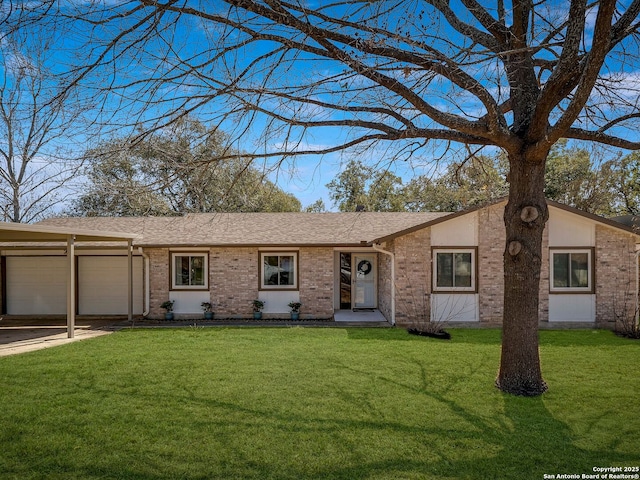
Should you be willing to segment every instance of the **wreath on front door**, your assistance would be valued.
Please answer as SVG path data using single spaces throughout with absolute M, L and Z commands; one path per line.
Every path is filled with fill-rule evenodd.
M 366 275 L 370 273 L 372 269 L 372 265 L 370 261 L 366 260 L 363 260 L 358 263 L 357 269 L 358 273 L 361 273 L 362 275 Z

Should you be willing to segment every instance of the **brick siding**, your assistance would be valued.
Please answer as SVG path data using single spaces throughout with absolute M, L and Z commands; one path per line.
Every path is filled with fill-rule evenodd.
M 385 318 L 390 322 L 392 317 L 391 312 L 391 287 L 392 283 L 391 270 L 391 257 L 389 255 L 378 253 L 378 308 Z M 394 249 L 394 242 L 392 241 L 383 246 L 384 250 L 392 252 Z
M 595 281 L 596 303 L 596 324 L 601 327 L 614 328 L 617 316 L 632 316 L 635 310 L 636 294 L 636 265 L 635 244 L 634 239 L 631 235 L 605 226 L 596 225 L 596 246 L 595 255 L 596 277 Z
M 259 250 L 254 247 L 214 247 L 209 249 L 209 275 L 210 297 L 217 317 L 251 317 L 252 312 L 251 302 L 258 297 L 259 287 Z M 305 316 L 327 318 L 333 316 L 333 248 L 300 248 L 299 253 L 298 266 L 299 270 L 300 300 L 304 306 Z M 162 318 L 165 312 L 159 306 L 169 298 L 170 280 L 170 251 L 166 248 L 145 249 L 150 261 L 150 318 Z M 193 251 L 203 251 L 198 248 Z
M 501 324 L 503 312 L 504 276 L 503 254 L 505 249 L 506 237 L 503 218 L 504 204 L 498 204 L 478 211 L 478 285 L 480 322 L 489 325 Z
M 149 315 L 150 318 L 162 318 L 164 314 L 164 310 L 159 307 L 165 301 L 169 299 L 169 289 L 170 285 L 169 268 L 170 257 L 168 248 L 149 248 L 144 250 L 145 254 L 149 257 L 149 280 L 150 284 Z
M 259 253 L 257 248 L 236 247 L 232 248 L 215 247 L 209 250 L 209 280 L 211 301 L 215 308 L 216 316 L 221 317 L 250 317 L 252 313 L 252 301 L 258 297 L 259 283 Z
M 426 228 L 397 238 L 393 241 L 393 250 L 395 254 L 396 267 L 396 324 L 403 326 L 407 326 L 424 322 L 429 320 L 431 281 L 431 250 L 430 229 Z
M 299 252 L 299 267 L 300 301 L 303 305 L 305 317 L 332 318 L 334 311 L 334 253 L 332 248 L 301 248 Z

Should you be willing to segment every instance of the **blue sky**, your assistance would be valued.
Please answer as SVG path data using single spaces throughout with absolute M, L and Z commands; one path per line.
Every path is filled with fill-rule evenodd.
M 303 156 L 286 159 L 278 170 L 270 175 L 271 180 L 298 197 L 304 207 L 322 198 L 328 208 L 332 207 L 325 185 L 332 180 L 344 164 L 353 158 L 388 169 L 407 180 L 416 175 L 437 171 L 447 161 L 460 159 L 468 153 L 462 146 L 455 146 L 444 155 L 446 144 L 434 142 L 419 150 L 407 160 L 389 161 L 398 155 L 398 145 L 377 145 L 367 150 L 353 152 Z M 167 23 L 160 37 L 148 42 L 132 42 L 139 31 L 123 41 L 122 45 L 129 45 L 130 50 L 115 50 L 122 56 L 118 62 L 94 73 L 82 81 L 94 93 L 111 82 L 117 87 L 146 78 L 163 78 L 184 66 L 174 60 L 179 56 L 183 59 L 191 56 L 198 61 L 207 60 L 208 53 L 202 47 L 219 34 L 211 25 L 183 15 L 177 23 Z M 103 130 L 104 137 L 125 132 L 135 120 L 148 120 L 154 117 L 161 118 L 185 97 L 213 90 L 218 86 L 216 75 L 226 73 L 213 67 L 203 76 L 192 75 L 172 82 L 135 84 L 126 89 L 115 89 L 95 106 L 102 110 L 100 120 L 116 121 L 116 125 Z M 239 116 L 226 116 L 230 107 L 222 98 L 215 98 L 196 110 L 193 115 L 211 125 L 217 125 L 232 136 L 234 146 L 240 151 L 278 150 L 284 142 L 285 130 L 267 131 L 268 118 L 260 115 L 250 128 Z M 101 26 L 73 22 L 73 29 L 50 32 L 57 49 L 50 58 L 52 67 L 61 71 L 74 64 L 81 64 L 85 55 L 94 56 L 100 51 L 81 46 L 87 38 L 103 41 L 123 31 L 132 21 L 120 21 Z M 278 65 L 277 73 L 283 84 L 295 85 L 298 80 L 308 77 L 314 79 L 326 78 L 341 71 L 340 65 L 331 61 L 309 62 L 304 55 L 291 64 Z M 438 108 L 472 116 L 483 114 L 479 102 L 471 103 L 466 96 L 453 97 L 450 83 L 442 82 L 429 90 L 429 101 Z M 346 129 L 326 128 L 311 129 L 299 138 L 298 149 L 330 147 L 351 134 Z M 638 96 L 640 81 L 635 64 L 615 61 L 610 64 L 611 70 L 621 75 L 618 91 L 629 97 Z M 499 71 L 470 64 L 468 71 L 482 80 L 493 95 L 499 95 L 490 82 L 500 76 Z M 349 93 L 365 86 L 367 81 L 357 77 L 345 81 L 345 102 L 357 102 L 369 92 Z M 432 22 L 431 27 L 443 29 L 444 34 L 436 43 L 444 50 L 449 48 L 443 41 L 461 42 L 443 20 Z M 266 42 L 240 52 L 246 57 L 235 65 L 244 64 L 274 47 Z M 566 15 L 567 2 L 548 1 L 546 13 L 549 18 Z M 338 118 L 339 114 L 312 107 L 296 112 L 311 118 Z M 422 3 L 415 1 L 406 1 L 407 15 L 397 15 L 392 19 L 400 24 Z M 87 2 L 60 2 L 63 9 L 86 8 Z M 411 72 L 397 79 L 408 83 L 419 80 Z M 590 13 L 585 42 L 589 43 L 594 14 Z M 272 105 L 265 101 L 264 106 L 286 112 L 288 104 Z M 99 4 L 121 9 L 123 2 L 109 1 Z M 261 72 L 257 67 L 251 80 L 259 85 Z M 157 101 L 151 108 L 142 108 L 142 102 L 148 99 Z M 329 92 L 314 91 L 318 99 L 330 98 Z M 231 44 L 239 38 L 235 33 L 228 37 Z M 85 142 L 95 144 L 100 138 L 91 137 Z M 494 150 L 488 149 L 482 153 L 491 154 Z M 267 166 L 273 165 L 273 160 L 267 160 Z M 166 58 L 159 58 L 166 53 L 172 53 Z M 425 35 L 432 33 L 426 28 Z

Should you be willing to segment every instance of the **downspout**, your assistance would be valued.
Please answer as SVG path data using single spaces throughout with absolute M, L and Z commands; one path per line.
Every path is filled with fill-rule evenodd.
M 133 317 L 133 252 L 132 239 L 128 239 L 127 244 L 127 273 L 128 307 L 127 311 L 128 315 L 128 321 L 132 323 Z
M 389 256 L 391 264 L 391 317 L 390 321 L 392 325 L 396 325 L 396 314 L 395 301 L 396 297 L 395 276 L 395 256 L 392 252 L 385 250 L 378 243 L 373 243 L 372 246 L 374 250 L 381 253 Z
M 145 309 L 142 314 L 144 318 L 149 315 L 150 305 L 150 282 L 149 284 L 150 276 L 150 271 L 149 273 L 150 265 L 150 261 L 149 256 L 145 254 L 142 247 L 138 247 L 138 251 L 142 256 L 144 260 L 144 269 L 145 273 L 144 286 L 144 294 L 145 298 L 144 305 Z

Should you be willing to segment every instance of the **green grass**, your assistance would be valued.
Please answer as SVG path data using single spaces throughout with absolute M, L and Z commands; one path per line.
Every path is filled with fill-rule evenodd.
M 499 360 L 499 330 L 452 330 L 453 339 L 449 342 L 408 335 L 405 331 L 392 329 L 214 328 L 202 329 L 122 331 L 109 336 L 27 354 L 0 358 L 0 479 L 271 479 L 542 479 L 544 474 L 588 474 L 597 466 L 634 466 L 640 464 L 640 343 L 602 331 L 541 332 L 541 357 L 549 391 L 540 398 L 517 398 L 502 394 L 493 385 Z

